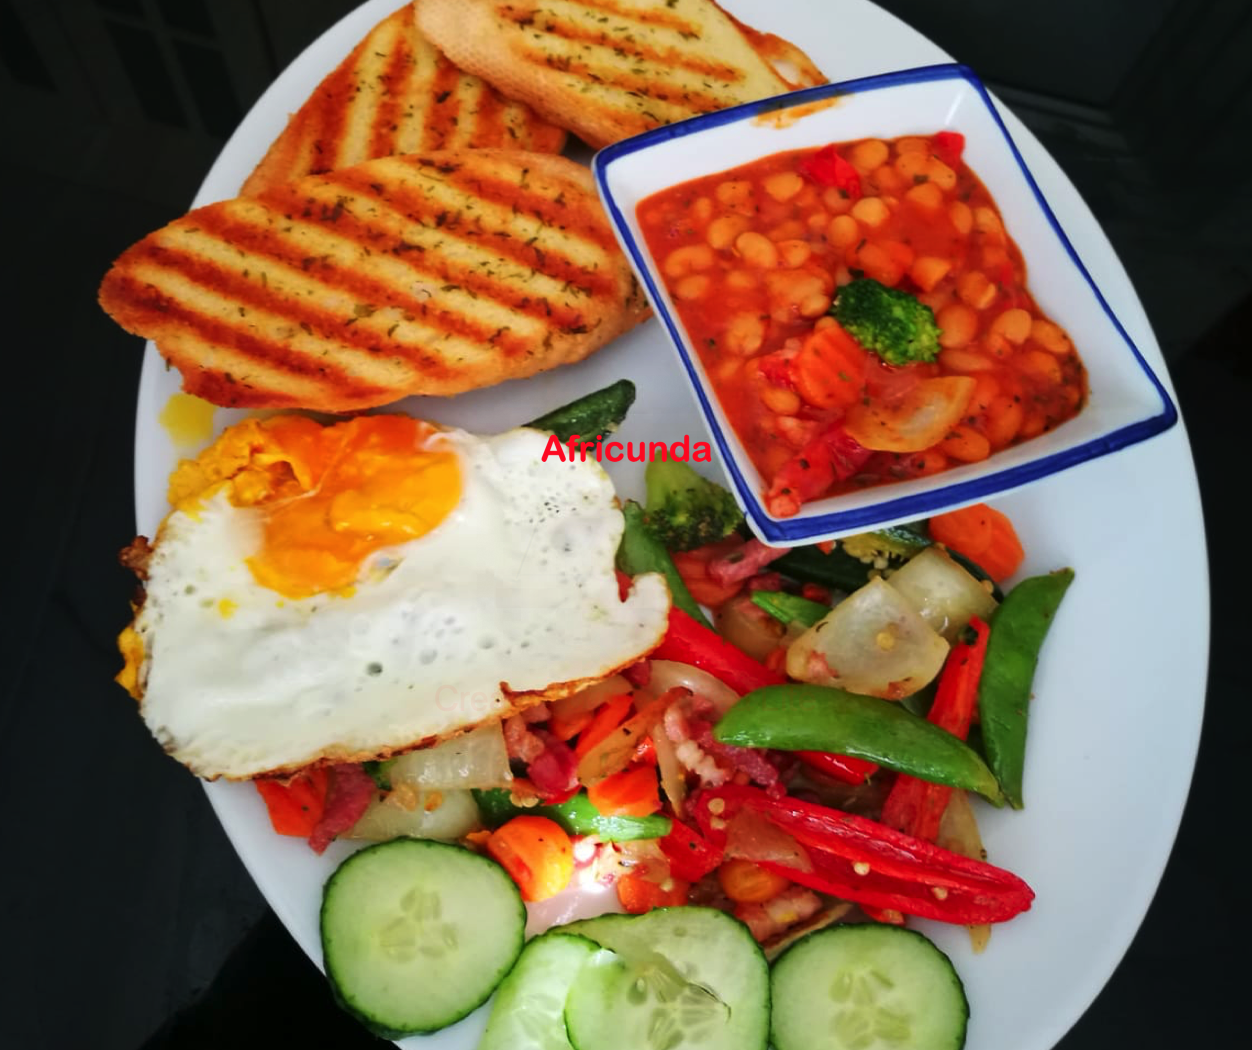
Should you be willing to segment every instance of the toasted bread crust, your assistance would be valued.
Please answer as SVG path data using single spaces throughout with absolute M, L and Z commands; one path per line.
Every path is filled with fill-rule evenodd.
M 421 0 L 416 12 L 418 27 L 459 66 L 481 76 L 508 96 L 526 102 L 539 113 L 597 148 L 664 123 L 776 94 L 824 79 L 804 53 L 780 38 L 748 30 L 710 0 Z M 774 65 L 795 67 L 799 79 L 787 80 Z
M 467 147 L 519 149 L 537 152 L 559 152 L 565 143 L 565 131 L 540 119 L 527 105 L 506 99 L 479 78 L 460 70 L 422 35 L 415 24 L 414 3 L 407 4 L 380 22 L 318 87 L 294 115 L 240 191 L 242 196 L 253 196 L 272 186 L 393 154 Z
M 292 407 L 339 412 L 383 405 L 411 394 L 452 395 L 580 360 L 648 316 L 646 301 L 611 231 L 587 169 L 560 156 L 501 150 L 459 150 L 384 158 L 198 209 L 141 240 L 117 260 L 99 289 L 101 306 L 129 332 L 154 340 L 161 353 L 183 373 L 185 391 L 225 407 Z

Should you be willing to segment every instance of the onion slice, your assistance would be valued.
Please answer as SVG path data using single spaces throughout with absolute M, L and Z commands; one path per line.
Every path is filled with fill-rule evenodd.
M 647 687 L 639 693 L 647 693 L 651 696 L 659 696 L 672 688 L 679 686 L 687 688 L 697 697 L 707 700 L 718 718 L 722 717 L 740 698 L 738 694 L 708 672 L 688 664 L 664 660 L 652 660 L 652 676 Z M 641 706 L 637 696 L 636 705 Z
M 896 400 L 886 403 L 855 404 L 849 411 L 843 423 L 847 433 L 863 447 L 871 450 L 904 453 L 923 451 L 943 440 L 964 415 L 976 384 L 971 376 L 945 376 L 922 380 Z
M 813 868 L 809 855 L 802 844 L 763 815 L 744 807 L 727 823 L 725 853 L 727 857 L 747 859 L 751 861 L 776 863 L 801 872 L 811 872 Z
M 398 757 L 390 768 L 389 777 L 393 786 L 408 784 L 423 790 L 509 787 L 512 777 L 501 723 L 497 722 L 478 728 L 433 747 L 413 751 Z

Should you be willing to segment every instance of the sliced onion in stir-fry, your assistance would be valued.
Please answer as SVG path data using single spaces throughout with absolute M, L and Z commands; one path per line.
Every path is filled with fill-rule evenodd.
M 949 644 L 932 629 L 910 603 L 882 579 L 874 579 L 848 597 L 788 647 L 787 672 L 792 678 L 816 684 L 837 686 L 852 692 L 895 700 L 916 692 L 936 677 L 949 651 Z
M 658 720 L 653 726 L 652 737 L 662 788 L 676 815 L 682 817 L 687 792 L 686 773 L 677 756 L 675 744 L 669 739 L 662 721 Z
M 973 615 L 987 621 L 998 604 L 984 585 L 938 547 L 932 546 L 919 553 L 887 579 L 888 583 L 908 600 L 932 628 L 951 643 L 966 626 Z
M 987 860 L 987 855 L 973 810 L 965 791 L 953 790 L 942 818 L 936 844 L 943 848 L 975 860 Z M 972 949 L 976 954 L 985 950 L 991 934 L 991 927 L 988 923 L 968 926 Z
M 512 779 L 501 723 L 496 722 L 482 727 L 433 747 L 410 752 L 397 758 L 390 768 L 389 775 L 392 785 L 409 784 L 422 789 L 458 789 L 508 787 Z
M 578 781 L 588 787 L 626 768 L 632 760 L 641 741 L 652 733 L 654 725 L 659 723 L 668 704 L 661 702 L 665 694 L 654 698 L 640 689 L 635 696 L 636 714 L 585 753 L 579 761 L 576 774 Z M 678 702 L 676 697 L 668 702 Z
M 407 809 L 391 801 L 375 799 L 345 837 L 349 838 L 382 841 L 404 836 L 447 841 L 456 841 L 480 826 L 479 810 L 469 790 L 420 792 L 416 797 L 414 809 Z
M 779 621 L 754 603 L 749 595 L 741 595 L 719 607 L 714 616 L 714 624 L 719 634 L 732 644 L 755 659 L 762 661 L 781 643 L 785 629 Z
M 744 807 L 727 824 L 725 853 L 727 857 L 747 859 L 756 862 L 768 861 L 776 863 L 804 872 L 812 872 L 812 864 L 807 852 L 797 840 L 762 815 Z
M 633 688 L 624 676 L 615 674 L 568 697 L 552 702 L 549 706 L 553 717 L 567 722 L 584 713 L 593 710 L 612 697 L 630 693 Z
M 667 690 L 676 686 L 689 688 L 695 696 L 703 698 L 711 703 L 715 714 L 718 719 L 740 699 L 739 695 L 711 674 L 689 664 L 664 660 L 652 660 L 651 665 L 652 673 L 648 686 L 639 692 L 646 692 L 652 696 L 659 696 Z

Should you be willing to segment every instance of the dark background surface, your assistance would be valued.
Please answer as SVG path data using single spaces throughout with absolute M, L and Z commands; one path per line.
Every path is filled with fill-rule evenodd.
M 8 277 L 3 280 L 9 419 L 5 476 L 10 584 L 2 633 L 5 690 L 0 702 L 0 793 L 7 824 L 0 876 L 0 924 L 5 960 L 0 988 L 0 1047 L 129 1050 L 142 1044 L 225 1047 L 354 1046 L 371 1042 L 331 1006 L 321 980 L 266 907 L 229 845 L 196 782 L 159 752 L 112 677 L 131 584 L 114 554 L 134 533 L 130 458 L 141 347 L 94 307 L 95 288 L 114 255 L 184 210 L 224 140 L 261 90 L 309 42 L 354 4 L 349 0 L 0 0 L 0 172 Z M 1248 794 L 1242 778 L 1251 739 L 1247 678 L 1240 672 L 1248 630 L 1245 506 L 1252 318 L 1252 156 L 1252 6 L 1242 0 L 1056 0 L 1008 5 L 995 0 L 893 0 L 884 5 L 976 69 L 1041 138 L 1090 203 L 1128 268 L 1168 359 L 1195 451 L 1214 563 L 1214 634 L 1205 730 L 1194 785 L 1176 848 L 1146 922 L 1110 984 L 1061 1045 L 1066 1050 L 1244 1043 L 1247 926 L 1243 858 Z M 1175 609 L 1161 593 L 1158 645 L 1169 645 Z

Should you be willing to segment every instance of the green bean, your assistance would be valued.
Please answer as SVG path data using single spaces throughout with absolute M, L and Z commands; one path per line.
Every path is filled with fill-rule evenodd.
M 714 739 L 728 745 L 796 751 L 824 751 L 865 759 L 892 770 L 932 782 L 975 791 L 999 806 L 1004 801 L 995 777 L 981 758 L 956 736 L 907 711 L 897 703 L 825 686 L 791 684 L 762 687 L 746 695 L 714 726 Z
M 831 611 L 831 606 L 782 591 L 755 591 L 750 598 L 758 606 L 785 625 L 796 621 L 807 627 L 816 623 Z
M 990 765 L 1011 807 L 1023 808 L 1023 779 L 1029 705 L 1032 685 L 1042 645 L 1061 601 L 1074 577 L 1073 569 L 1065 569 L 1024 580 L 1010 591 L 991 619 L 991 630 L 979 688 L 978 705 L 984 748 Z

